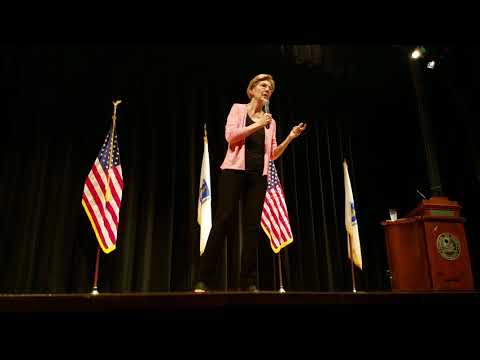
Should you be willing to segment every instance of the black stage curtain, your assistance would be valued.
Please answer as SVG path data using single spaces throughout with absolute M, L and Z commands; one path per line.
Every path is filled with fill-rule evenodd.
M 99 292 L 160 292 L 189 291 L 194 283 L 199 254 L 199 227 L 196 220 L 199 175 L 203 149 L 203 125 L 208 128 L 214 213 L 219 168 L 226 151 L 224 124 L 232 103 L 248 101 L 245 91 L 250 79 L 258 73 L 271 73 L 278 84 L 271 101 L 271 110 L 278 124 L 277 137 L 279 144 L 297 122 L 308 122 L 307 132 L 295 140 L 276 164 L 285 192 L 295 242 L 280 252 L 284 287 L 293 291 L 351 291 L 352 285 L 344 222 L 343 158 L 348 160 L 357 213 L 364 264 L 364 271 L 356 271 L 357 290 L 370 291 L 389 289 L 383 229 L 380 222 L 388 217 L 388 208 L 397 208 L 401 217 L 414 208 L 421 199 L 416 190 L 430 196 L 424 149 L 419 129 L 415 94 L 404 49 L 393 46 L 336 46 L 224 44 L 39 43 L 35 44 L 2 44 L 0 70 L 2 134 L 0 162 L 0 205 L 0 292 L 5 293 L 74 293 L 91 292 L 98 244 L 81 203 L 84 182 L 110 127 L 114 98 L 123 100 L 117 111 L 117 131 L 125 183 L 116 251 L 100 256 Z M 479 200 L 477 146 L 472 135 L 474 98 L 465 83 L 453 88 L 436 84 L 434 97 L 438 100 L 432 113 L 445 194 L 463 206 L 474 274 L 478 279 L 478 215 L 475 210 Z M 218 265 L 218 288 L 227 290 L 236 288 L 240 263 L 241 226 L 236 225 Z M 267 237 L 259 233 L 259 282 L 262 290 L 279 289 L 278 256 L 271 251 Z M 454 74 L 448 79 L 466 79 L 471 73 Z M 429 81 L 445 84 L 441 77 Z

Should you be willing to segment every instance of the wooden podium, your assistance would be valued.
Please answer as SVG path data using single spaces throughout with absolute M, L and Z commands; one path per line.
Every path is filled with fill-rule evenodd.
M 384 226 L 388 261 L 391 274 L 391 285 L 393 291 L 468 290 L 474 290 L 474 284 L 467 242 L 464 229 L 465 218 L 460 217 L 460 207 L 457 202 L 450 201 L 445 197 L 433 197 L 424 200 L 405 218 L 392 221 L 388 220 L 380 223 Z

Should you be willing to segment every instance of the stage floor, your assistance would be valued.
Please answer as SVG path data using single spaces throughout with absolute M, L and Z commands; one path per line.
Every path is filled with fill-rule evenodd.
M 354 311 L 358 309 L 366 310 L 370 308 L 391 310 L 393 304 L 405 307 L 438 308 L 449 306 L 452 311 L 462 311 L 480 305 L 480 291 L 471 291 L 404 292 L 287 292 L 283 293 L 267 291 L 258 293 L 242 292 L 210 292 L 197 294 L 192 292 L 134 293 L 100 293 L 96 295 L 88 293 L 64 294 L 57 293 L 45 294 L 0 294 L 0 312 L 6 313 L 79 312 L 95 312 L 172 313 L 193 312 L 202 313 L 214 311 L 227 312 L 240 311 L 244 309 L 276 312 L 284 310 L 288 311 L 317 310 Z M 399 306 L 395 306 L 395 310 L 399 310 Z

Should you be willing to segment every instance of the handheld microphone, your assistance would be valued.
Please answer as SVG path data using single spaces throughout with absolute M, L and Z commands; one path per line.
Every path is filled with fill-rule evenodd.
M 416 192 L 424 199 L 426 199 L 426 196 L 423 194 L 417 189 L 416 188 Z
M 269 100 L 266 100 L 264 105 L 265 109 L 265 113 L 270 113 L 269 106 Z M 269 124 L 267 124 L 266 127 L 266 129 L 269 129 Z

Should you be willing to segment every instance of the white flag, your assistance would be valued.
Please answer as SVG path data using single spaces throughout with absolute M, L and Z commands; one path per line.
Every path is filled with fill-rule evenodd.
M 362 263 L 361 248 L 360 244 L 358 227 L 353 196 L 346 160 L 343 163 L 344 174 L 345 196 L 345 225 L 349 243 L 347 243 L 348 251 L 348 255 L 355 265 L 362 269 Z M 352 250 L 353 254 L 350 253 Z
M 201 171 L 199 189 L 197 220 L 201 228 L 200 233 L 200 254 L 202 255 L 204 251 L 212 224 L 211 205 L 211 196 L 210 173 L 208 142 L 206 130 L 205 129 L 204 140 L 204 150 Z

